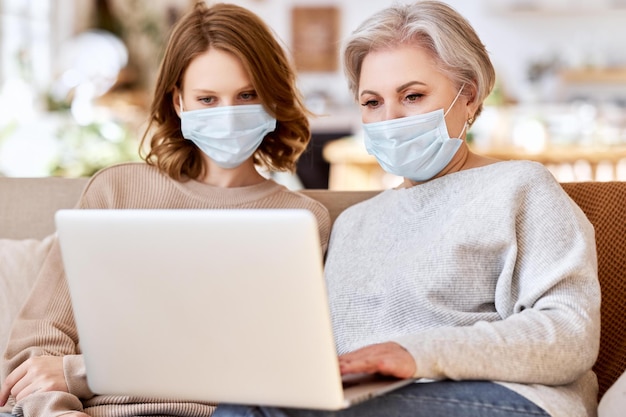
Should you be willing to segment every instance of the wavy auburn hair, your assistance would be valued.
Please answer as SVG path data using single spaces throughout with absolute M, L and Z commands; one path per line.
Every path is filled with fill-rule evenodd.
M 180 121 L 173 104 L 173 94 L 176 88 L 181 89 L 185 72 L 192 60 L 212 48 L 230 52 L 241 60 L 266 111 L 278 120 L 276 129 L 267 135 L 254 154 L 254 163 L 272 171 L 294 171 L 297 160 L 307 146 L 311 136 L 308 118 L 309 113 L 296 86 L 296 76 L 292 64 L 269 28 L 257 15 L 242 7 L 231 4 L 218 3 L 208 7 L 204 1 L 198 1 L 192 9 L 176 23 L 172 30 L 159 71 L 150 112 L 149 122 L 141 141 L 142 149 L 149 137 L 150 145 L 146 155 L 141 155 L 148 164 L 156 166 L 174 179 L 198 178 L 207 171 L 201 152 L 193 142 L 183 138 Z

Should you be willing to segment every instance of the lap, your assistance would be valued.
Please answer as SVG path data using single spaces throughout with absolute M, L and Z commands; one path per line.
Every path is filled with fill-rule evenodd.
M 266 407 L 256 407 L 219 405 L 213 417 L 359 417 L 390 416 L 403 417 L 407 416 L 450 417 L 494 417 L 549 416 L 544 410 L 520 395 L 500 385 L 485 381 L 439 381 L 430 383 L 416 383 L 341 411 L 328 411 L 293 409 L 282 409 Z

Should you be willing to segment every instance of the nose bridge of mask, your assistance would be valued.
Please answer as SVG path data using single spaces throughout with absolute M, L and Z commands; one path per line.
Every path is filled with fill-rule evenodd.
M 416 123 L 420 124 L 424 130 L 431 130 L 436 128 L 439 124 L 442 118 L 443 110 L 439 109 L 429 113 L 415 115 L 402 118 L 364 124 L 363 125 L 364 130 L 370 134 L 383 137 L 394 142 L 389 144 L 394 146 L 399 142 L 403 140 L 397 138 L 408 136 L 414 131 Z
M 185 120 L 184 125 L 197 131 L 207 132 L 212 131 L 211 135 L 215 138 L 228 138 L 232 140 L 237 140 L 240 136 L 244 136 L 258 130 L 261 126 L 268 127 L 270 132 L 275 129 L 275 119 L 264 110 L 262 105 L 256 104 L 250 105 L 222 106 L 186 111 L 182 113 L 181 118 Z

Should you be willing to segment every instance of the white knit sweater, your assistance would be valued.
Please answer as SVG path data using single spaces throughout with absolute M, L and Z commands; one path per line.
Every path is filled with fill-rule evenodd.
M 525 161 L 508 161 L 455 173 L 406 189 L 388 190 L 345 211 L 333 226 L 326 267 L 326 274 L 338 351 L 344 353 L 369 344 L 393 340 L 404 346 L 414 357 L 417 367 L 416 377 L 490 380 L 498 382 L 525 396 L 556 417 L 595 416 L 596 410 L 597 382 L 591 369 L 598 353 L 600 328 L 600 295 L 593 228 L 583 213 L 542 165 Z

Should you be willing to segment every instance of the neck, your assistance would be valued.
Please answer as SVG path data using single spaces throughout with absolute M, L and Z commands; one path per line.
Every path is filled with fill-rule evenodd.
M 466 142 L 463 140 L 461 145 L 451 160 L 441 172 L 437 174 L 434 178 L 435 178 L 451 173 L 460 171 L 467 168 L 468 163 L 474 155 L 469 149 Z
M 252 158 L 250 158 L 241 165 L 237 167 L 230 169 L 223 168 L 217 165 L 212 161 L 207 161 L 207 169 L 205 175 L 198 179 L 203 183 L 218 187 L 227 188 L 244 187 L 258 184 L 266 180 L 255 168 Z
M 446 167 L 435 176 L 429 180 L 417 182 L 405 178 L 401 186 L 404 187 L 409 187 L 427 182 L 433 179 L 441 177 L 448 174 L 482 166 L 497 162 L 497 160 L 480 156 L 472 152 L 465 141 L 463 141 L 460 147 Z

